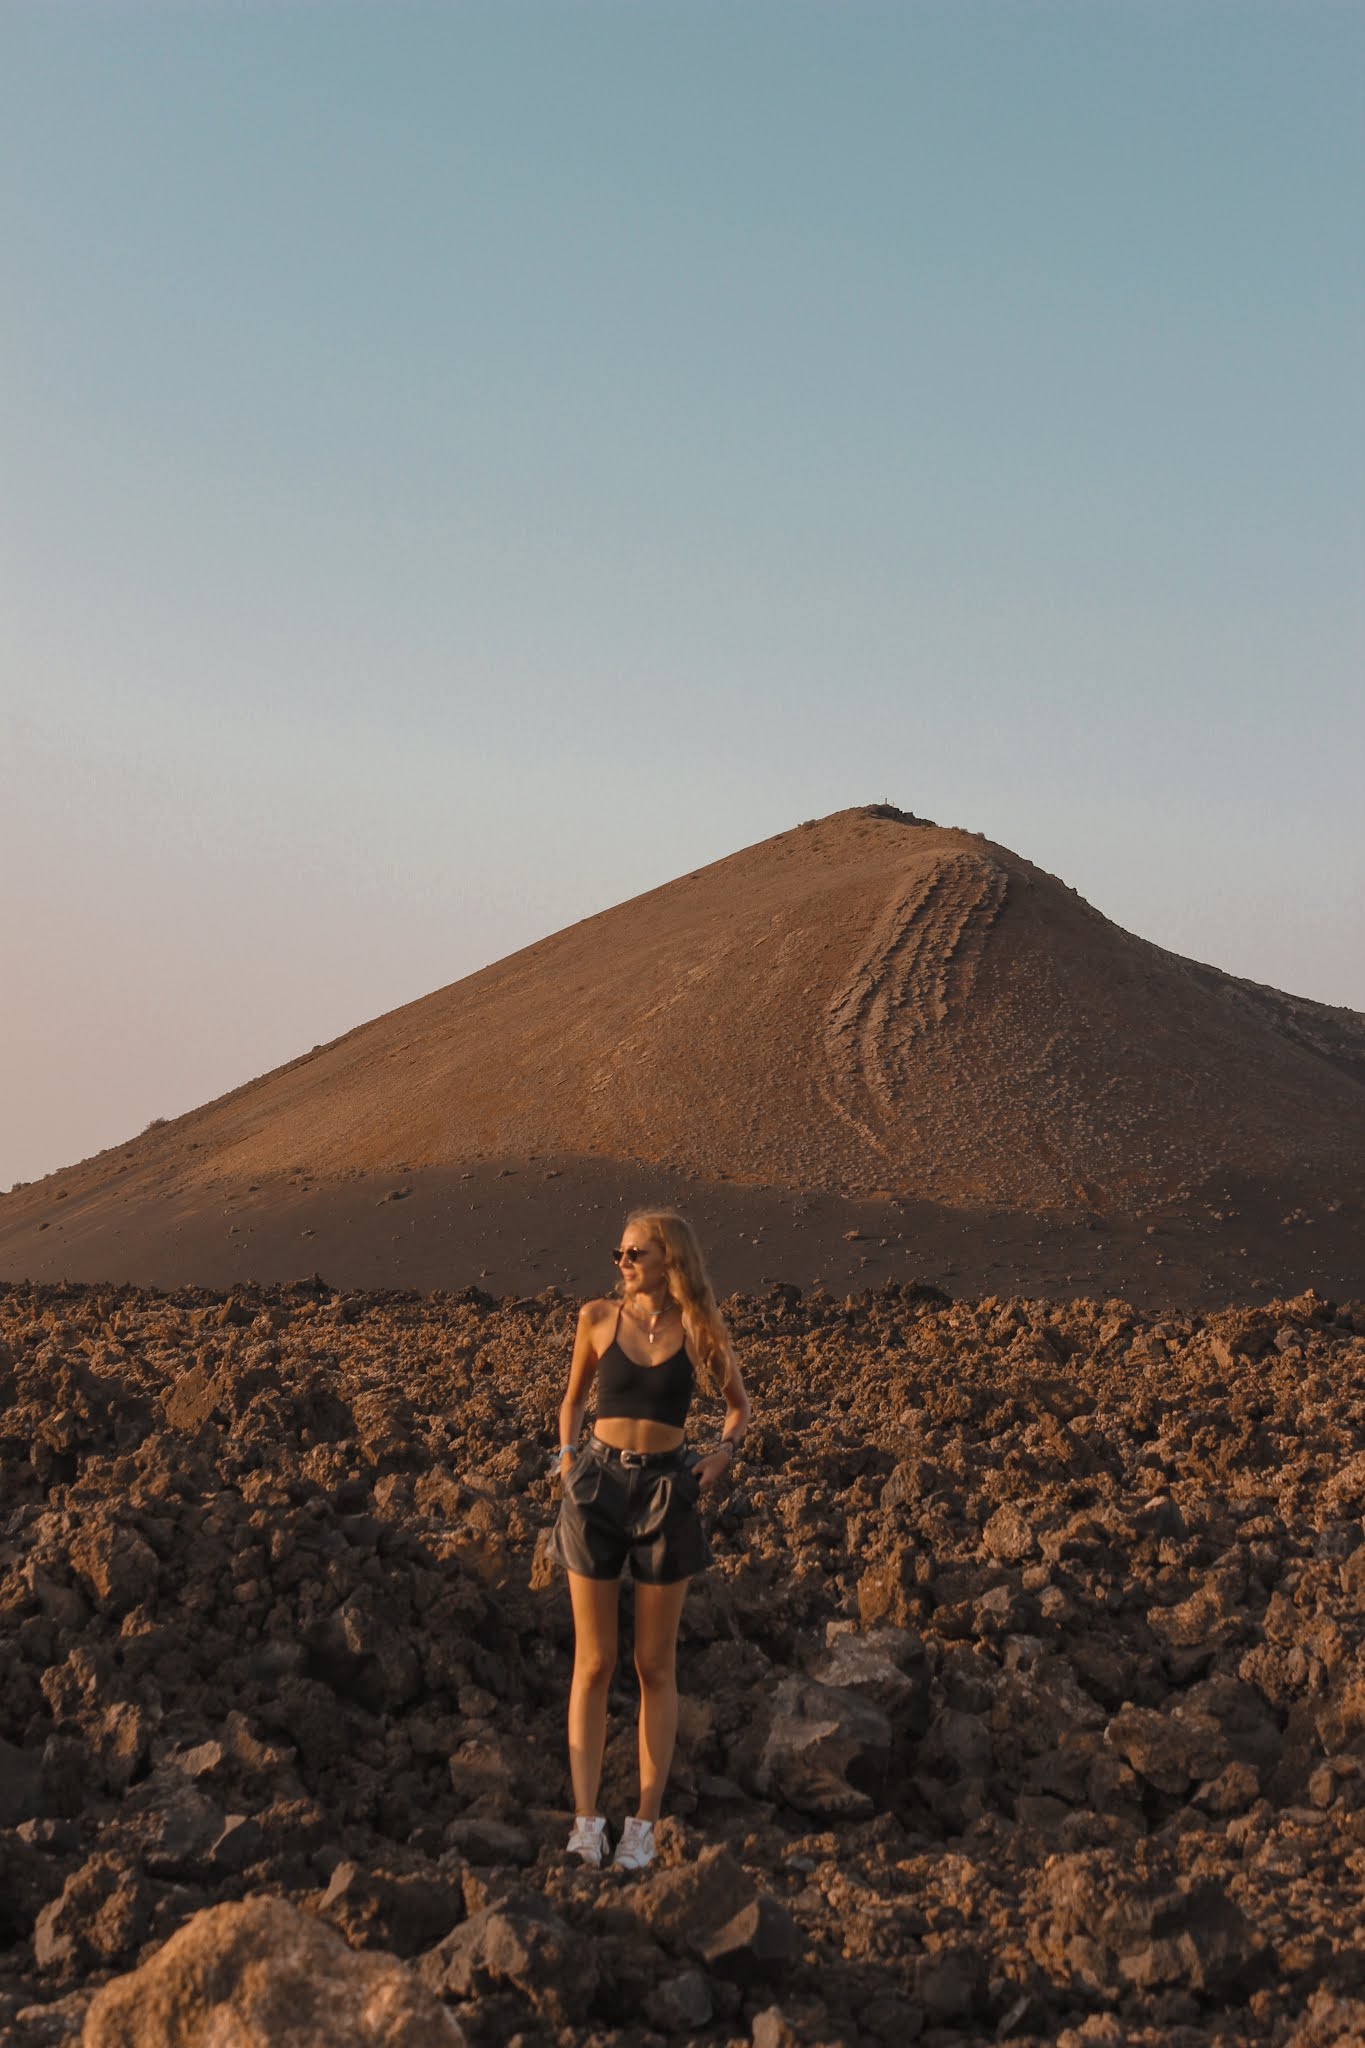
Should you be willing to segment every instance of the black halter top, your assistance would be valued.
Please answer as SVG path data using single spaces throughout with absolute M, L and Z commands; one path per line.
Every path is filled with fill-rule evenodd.
M 615 1336 L 598 1360 L 596 1379 L 598 1419 L 617 1418 L 652 1421 L 671 1427 L 684 1428 L 694 1388 L 694 1371 L 684 1343 L 668 1358 L 655 1365 L 638 1365 L 625 1354 L 619 1343 L 620 1311 Z

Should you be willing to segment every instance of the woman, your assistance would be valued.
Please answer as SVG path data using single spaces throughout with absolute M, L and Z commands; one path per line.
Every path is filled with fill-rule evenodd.
M 680 1614 L 690 1578 L 711 1560 L 696 1509 L 698 1495 L 728 1474 L 749 1420 L 749 1402 L 692 1228 L 673 1210 L 646 1210 L 631 1214 L 613 1256 L 621 1274 L 617 1298 L 593 1300 L 581 1310 L 565 1399 L 560 1410 L 558 1463 L 564 1490 L 555 1543 L 568 1572 L 575 1631 L 575 1658 L 569 1705 L 569 1748 L 576 1817 L 567 1852 L 596 1868 L 607 1858 L 607 1823 L 596 1809 L 605 1742 L 608 1687 L 616 1664 L 620 1575 L 628 1560 L 635 1583 L 635 1660 L 640 1686 L 638 1814 L 626 1820 L 612 1867 L 640 1871 L 654 1859 L 653 1835 L 672 1758 L 677 1724 L 675 1653 Z M 717 1446 L 700 1456 L 683 1448 L 687 1414 L 696 1385 L 725 1402 L 724 1427 Z M 579 1433 L 594 1379 L 597 1389 L 595 1429 L 580 1448 Z

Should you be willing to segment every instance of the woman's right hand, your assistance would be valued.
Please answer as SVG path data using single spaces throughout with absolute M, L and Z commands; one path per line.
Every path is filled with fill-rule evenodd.
M 707 1491 L 718 1485 L 729 1473 L 733 1460 L 727 1452 L 717 1451 L 697 1460 L 692 1469 L 701 1491 Z

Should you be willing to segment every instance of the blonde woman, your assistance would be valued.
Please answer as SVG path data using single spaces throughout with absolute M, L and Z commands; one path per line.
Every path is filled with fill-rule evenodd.
M 620 1577 L 628 1561 L 635 1583 L 635 1662 L 640 1685 L 638 1813 L 625 1822 L 612 1867 L 640 1871 L 654 1859 L 653 1835 L 672 1759 L 677 1726 L 676 1639 L 688 1581 L 711 1560 L 697 1511 L 698 1495 L 728 1474 L 748 1423 L 751 1407 L 693 1230 L 681 1215 L 665 1209 L 630 1214 L 613 1257 L 621 1275 L 615 1298 L 592 1300 L 581 1310 L 565 1398 L 560 1410 L 558 1461 L 563 1493 L 555 1544 L 568 1572 L 575 1632 L 575 1657 L 569 1704 L 569 1749 L 576 1817 L 567 1852 L 595 1868 L 607 1861 L 607 1821 L 596 1811 L 606 1733 L 607 1694 L 616 1661 Z M 685 1448 L 685 1422 L 697 1387 L 725 1403 L 720 1441 L 703 1454 Z M 597 1405 L 593 1431 L 580 1446 L 579 1435 L 594 1381 Z

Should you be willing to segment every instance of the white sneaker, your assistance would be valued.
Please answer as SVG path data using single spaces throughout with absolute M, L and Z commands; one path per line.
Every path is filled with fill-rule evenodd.
M 606 1836 L 607 1822 L 603 1816 L 577 1815 L 566 1849 L 566 1854 L 577 1858 L 589 1867 L 600 1868 L 606 1861 L 607 1840 Z
M 654 1859 L 654 1823 L 638 1817 L 626 1818 L 622 1835 L 613 1859 L 612 1867 L 619 1870 L 638 1871 L 647 1868 Z

